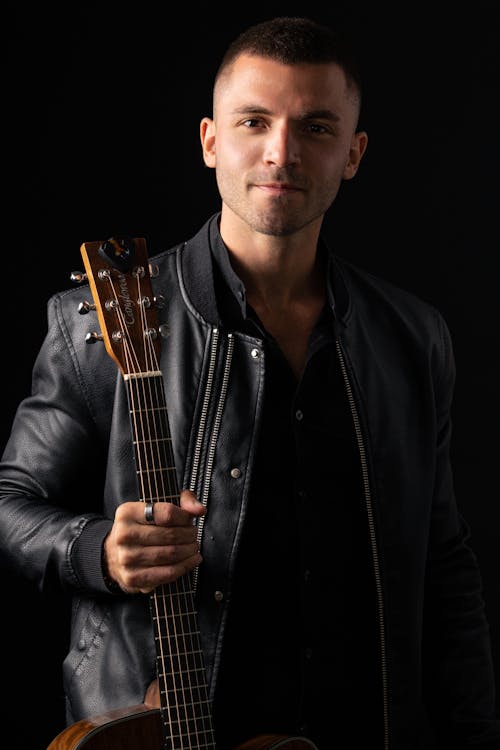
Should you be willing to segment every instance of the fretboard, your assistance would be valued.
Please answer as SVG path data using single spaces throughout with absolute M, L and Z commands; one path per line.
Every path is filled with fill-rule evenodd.
M 149 596 L 157 660 L 157 674 L 160 692 L 160 708 L 164 731 L 164 750 L 216 750 L 204 661 L 195 605 L 195 599 L 191 575 L 185 575 L 172 584 L 157 587 Z M 144 501 L 181 503 L 167 410 L 163 378 L 161 373 L 148 373 L 127 378 L 126 382 L 140 500 Z

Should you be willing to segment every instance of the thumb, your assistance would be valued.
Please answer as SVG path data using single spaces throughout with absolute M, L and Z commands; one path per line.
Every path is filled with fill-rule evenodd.
M 193 515 L 197 516 L 201 516 L 205 514 L 206 510 L 205 506 L 199 501 L 194 493 L 191 490 L 185 489 L 180 492 L 180 499 L 181 507 Z

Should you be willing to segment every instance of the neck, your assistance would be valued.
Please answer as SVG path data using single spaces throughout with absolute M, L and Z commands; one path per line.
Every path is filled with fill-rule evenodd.
M 231 264 L 245 286 L 248 300 L 252 305 L 277 310 L 284 310 L 295 302 L 320 295 L 324 287 L 324 274 L 317 253 L 318 231 L 302 232 L 286 237 L 279 237 L 255 233 L 238 237 L 238 243 L 232 243 L 230 236 L 225 235 L 221 226 L 221 234 L 228 249 Z

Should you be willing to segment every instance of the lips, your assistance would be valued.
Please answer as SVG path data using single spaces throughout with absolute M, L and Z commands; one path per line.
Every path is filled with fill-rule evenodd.
M 274 182 L 267 183 L 254 183 L 255 187 L 272 192 L 283 192 L 281 193 L 301 191 L 303 189 L 296 185 L 290 183 Z

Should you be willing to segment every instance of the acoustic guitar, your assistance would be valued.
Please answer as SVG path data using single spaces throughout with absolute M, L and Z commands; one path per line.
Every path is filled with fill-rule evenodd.
M 149 263 L 145 238 L 112 238 L 103 242 L 86 242 L 80 247 L 86 273 L 73 278 L 77 281 L 88 281 L 94 301 L 80 305 L 80 312 L 97 311 L 101 332 L 87 334 L 87 342 L 103 341 L 107 351 L 119 368 L 124 379 L 128 401 L 140 500 L 147 503 L 166 502 L 181 503 L 167 410 L 164 382 L 159 363 L 162 337 L 168 333 L 159 323 L 158 310 L 164 300 L 154 298 L 151 279 L 157 272 Z M 47 750 L 216 750 L 204 661 L 196 613 L 194 575 L 188 573 L 171 584 L 159 586 L 148 595 L 156 653 L 157 678 L 146 695 L 143 703 L 80 720 L 68 726 L 52 740 Z M 318 750 L 307 738 L 275 734 L 263 734 L 249 739 L 234 750 Z

